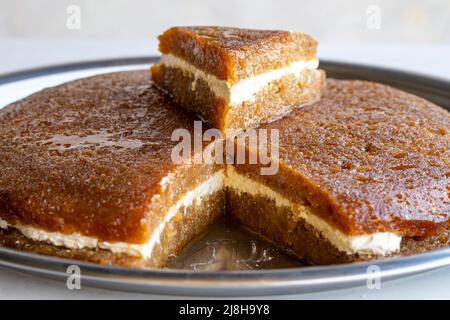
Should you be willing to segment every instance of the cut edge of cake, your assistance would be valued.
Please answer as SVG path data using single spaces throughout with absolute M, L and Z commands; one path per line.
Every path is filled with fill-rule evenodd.
M 228 28 L 222 28 L 217 40 L 202 34 L 202 27 L 196 28 L 171 28 L 160 37 L 160 49 L 163 54 L 160 60 L 151 67 L 152 78 L 157 85 L 172 96 L 181 106 L 198 115 L 212 126 L 225 133 L 229 130 L 242 131 L 279 118 L 300 107 L 318 100 L 325 87 L 325 73 L 318 69 L 319 62 L 316 56 L 316 42 L 304 34 L 281 31 L 274 31 L 264 36 L 268 31 Z M 228 68 L 225 77 L 205 66 L 204 60 L 219 60 Z M 260 32 L 262 36 L 247 43 L 244 35 Z M 251 63 L 253 59 L 265 67 L 255 72 L 256 67 Z M 249 57 L 242 59 L 242 55 L 250 51 L 259 58 Z M 273 34 L 282 36 L 283 41 L 277 41 Z M 232 75 L 239 71 L 241 76 L 236 79 Z M 314 48 L 308 50 L 301 45 Z M 237 36 L 229 36 L 235 32 Z M 203 27 L 207 30 L 211 27 Z M 240 45 L 234 45 L 240 41 Z
M 394 232 L 368 232 L 356 235 L 345 232 L 319 216 L 307 206 L 297 202 L 280 192 L 248 176 L 238 173 L 233 165 L 208 170 L 212 174 L 205 174 L 206 178 L 191 186 L 190 190 L 182 194 L 168 207 L 161 203 L 162 215 L 156 215 L 154 220 L 150 223 L 149 237 L 145 243 L 137 244 L 129 242 L 119 242 L 113 243 L 75 234 L 66 234 L 50 232 L 32 226 L 9 223 L 0 218 L 0 228 L 14 228 L 35 241 L 45 241 L 64 247 L 100 249 L 120 254 L 124 253 L 150 260 L 152 266 L 162 266 L 169 255 L 177 252 L 194 236 L 200 233 L 222 213 L 225 192 L 236 200 L 227 204 L 231 215 L 253 231 L 284 247 L 290 253 L 303 257 L 314 263 L 323 264 L 358 260 L 366 257 L 381 257 L 396 254 L 402 251 L 403 242 L 411 241 L 412 237 L 404 237 Z M 290 218 L 284 220 L 281 232 L 273 233 L 258 228 L 272 226 L 263 214 L 250 216 L 245 214 L 254 213 L 255 201 L 272 211 L 279 212 Z M 179 181 L 170 173 L 159 182 L 162 189 L 176 185 Z M 294 228 L 301 228 L 305 236 L 296 238 L 287 229 L 289 223 L 297 224 Z M 184 224 L 193 227 L 194 232 L 187 234 L 185 239 L 178 239 Z M 149 203 L 149 207 L 158 202 L 160 195 L 156 194 Z M 204 222 L 197 225 L 189 219 L 197 219 L 203 216 Z M 208 206 L 209 202 L 213 204 L 210 211 L 201 209 Z M 300 190 L 303 186 L 294 184 L 294 188 Z M 192 215 L 185 214 L 187 210 L 194 210 Z M 305 247 L 308 242 L 317 246 Z M 75 237 L 82 237 L 78 244 Z M 272 220 L 276 223 L 280 226 L 279 221 Z M 318 255 L 317 248 L 322 251 Z

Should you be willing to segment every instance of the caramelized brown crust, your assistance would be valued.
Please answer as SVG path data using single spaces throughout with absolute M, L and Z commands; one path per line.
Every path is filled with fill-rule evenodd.
M 236 81 L 285 66 L 294 61 L 312 59 L 316 57 L 317 42 L 306 34 L 282 31 L 257 30 L 222 27 L 204 26 L 200 27 L 173 27 L 164 32 L 159 38 L 160 42 L 159 49 L 162 53 L 170 53 L 182 58 L 204 71 L 214 75 L 223 80 Z
M 171 162 L 171 150 L 177 142 L 171 141 L 171 133 L 178 128 L 184 128 L 192 132 L 195 118 L 170 102 L 151 82 L 148 71 L 134 71 L 97 76 L 72 82 L 40 92 L 13 104 L 0 111 L 0 202 L 0 217 L 12 224 L 31 225 L 51 231 L 66 233 L 79 233 L 108 241 L 143 243 L 154 228 L 158 225 L 168 206 L 173 203 L 186 191 L 203 181 L 218 169 L 213 166 L 177 166 Z M 161 179 L 171 172 L 178 182 L 163 190 L 160 184 Z M 150 201 L 157 194 L 160 200 L 149 209 Z
M 170 256 L 179 253 L 189 241 L 202 232 L 222 214 L 225 204 L 225 192 L 223 190 L 207 197 L 200 204 L 187 207 L 180 208 L 176 218 L 170 221 L 164 230 L 161 241 L 157 246 L 151 259 L 145 260 L 138 257 L 122 253 L 112 253 L 111 251 L 99 249 L 70 249 L 56 246 L 43 242 L 35 241 L 26 237 L 14 228 L 0 229 L 0 246 L 6 247 L 28 252 L 70 259 L 79 260 L 106 265 L 110 265 L 139 268 L 147 268 L 164 267 Z
M 404 236 L 430 236 L 438 234 L 447 228 L 450 215 L 450 114 L 445 110 L 423 99 L 380 84 L 361 81 L 347 81 L 328 80 L 326 94 L 319 102 L 295 111 L 286 117 L 262 128 L 278 129 L 280 133 L 280 170 L 276 176 L 260 176 L 258 166 L 238 165 L 237 170 L 267 184 L 277 191 L 302 204 L 309 204 L 315 207 L 315 212 L 347 234 L 360 234 L 378 232 L 394 232 Z

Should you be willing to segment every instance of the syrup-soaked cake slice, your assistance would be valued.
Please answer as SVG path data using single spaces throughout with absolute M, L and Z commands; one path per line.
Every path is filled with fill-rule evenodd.
M 319 102 L 296 111 L 276 122 L 260 127 L 269 130 L 279 130 L 279 171 L 273 175 L 260 175 L 260 165 L 239 164 L 227 168 L 227 212 L 241 224 L 271 240 L 296 255 L 316 264 L 327 264 L 400 254 L 410 254 L 450 244 L 447 231 L 450 213 L 450 114 L 445 110 L 423 99 L 380 84 L 360 81 L 346 81 L 328 80 L 326 94 Z
M 296 108 L 319 99 L 325 83 L 325 75 L 323 71 L 318 70 L 318 61 L 316 57 L 317 42 L 306 34 L 283 31 L 252 30 L 222 27 L 175 27 L 166 31 L 159 37 L 160 43 L 159 48 L 163 55 L 159 62 L 154 65 L 151 70 L 154 82 L 170 94 L 180 105 L 197 114 L 211 125 L 224 133 L 231 128 L 240 131 L 279 118 Z
M 75 81 L 42 91 L 0 110 L 0 228 L 0 244 L 30 251 L 109 264 L 141 266 L 164 266 L 167 256 L 175 253 L 221 214 L 224 204 L 223 167 L 212 165 L 178 164 L 171 159 L 172 149 L 177 142 L 171 141 L 172 131 L 181 128 L 193 132 L 195 118 L 185 111 L 175 106 L 152 83 L 147 70 L 102 75 Z

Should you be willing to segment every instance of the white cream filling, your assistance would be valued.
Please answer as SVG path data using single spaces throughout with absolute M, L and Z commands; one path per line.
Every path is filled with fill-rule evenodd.
M 339 250 L 348 254 L 366 254 L 385 255 L 396 252 L 400 250 L 401 237 L 393 233 L 388 232 L 349 236 L 334 227 L 316 215 L 308 213 L 308 209 L 300 205 L 293 202 L 270 188 L 243 175 L 237 173 L 233 166 L 228 166 L 227 171 L 226 185 L 231 188 L 240 192 L 244 192 L 254 196 L 262 196 L 275 201 L 276 205 L 288 207 L 296 213 L 321 234 L 334 246 Z
M 126 253 L 131 255 L 140 256 L 145 259 L 150 258 L 156 245 L 159 244 L 161 236 L 167 223 L 171 221 L 177 214 L 180 208 L 187 207 L 193 204 L 198 205 L 201 203 L 204 197 L 212 194 L 222 189 L 224 180 L 224 171 L 219 171 L 209 179 L 187 193 L 169 209 L 163 220 L 153 232 L 151 237 L 145 244 L 135 244 L 123 242 L 110 242 L 100 241 L 96 238 L 77 234 L 65 234 L 57 232 L 51 232 L 29 226 L 21 225 L 13 225 L 4 220 L 0 219 L 0 228 L 5 229 L 9 227 L 15 228 L 27 237 L 36 241 L 43 241 L 58 246 L 74 249 L 79 249 L 88 248 L 92 249 L 99 248 L 108 250 L 114 253 Z
M 170 207 L 163 220 L 153 232 L 151 237 L 145 244 L 135 244 L 123 242 L 110 242 L 100 241 L 96 238 L 77 234 L 65 234 L 57 232 L 51 232 L 25 225 L 13 225 L 4 220 L 0 219 L 0 228 L 13 227 L 32 240 L 48 242 L 54 245 L 73 249 L 98 248 L 108 250 L 114 253 L 125 253 L 141 257 L 146 259 L 151 257 L 154 249 L 159 242 L 166 225 L 176 216 L 180 208 L 187 207 L 200 204 L 204 197 L 212 194 L 220 190 L 225 186 L 232 188 L 238 192 L 250 194 L 254 196 L 262 196 L 275 201 L 276 205 L 287 207 L 313 227 L 321 234 L 334 246 L 339 250 L 348 254 L 364 254 L 385 255 L 400 251 L 401 236 L 389 232 L 350 236 L 333 227 L 328 223 L 316 215 L 308 213 L 308 209 L 292 201 L 265 185 L 237 173 L 233 166 L 227 165 L 226 177 L 223 171 L 216 172 L 212 177 L 184 195 L 177 203 Z
M 191 87 L 195 92 L 196 86 L 196 81 L 200 79 L 208 83 L 209 88 L 214 92 L 216 96 L 224 99 L 229 104 L 233 106 L 238 105 L 245 101 L 250 101 L 254 99 L 256 93 L 260 91 L 268 84 L 273 81 L 280 79 L 286 75 L 292 74 L 299 78 L 305 70 L 318 68 L 319 63 L 317 59 L 305 60 L 297 61 L 290 64 L 288 66 L 257 75 L 253 77 L 241 80 L 235 83 L 231 83 L 228 81 L 218 79 L 215 75 L 209 74 L 197 68 L 192 64 L 183 59 L 177 57 L 171 54 L 164 54 L 161 58 L 158 63 L 168 67 L 172 67 L 179 68 L 194 75 L 195 79 Z

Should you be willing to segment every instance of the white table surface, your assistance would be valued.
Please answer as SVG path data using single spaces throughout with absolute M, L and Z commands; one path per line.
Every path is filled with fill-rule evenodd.
M 156 43 L 152 41 L 72 40 L 22 40 L 0 39 L 0 74 L 35 67 L 96 59 L 152 55 L 156 53 Z M 318 55 L 322 58 L 375 65 L 422 73 L 450 80 L 450 45 L 359 45 L 321 44 Z M 288 299 L 394 299 L 398 298 L 415 299 L 450 299 L 450 267 L 409 278 L 383 283 L 380 290 L 370 290 L 366 288 L 356 288 L 329 292 L 284 296 L 277 297 Z M 9 270 L 0 268 L 0 299 L 122 299 L 164 299 L 173 297 L 128 293 L 83 287 L 79 290 L 70 291 L 66 287 L 65 282 L 56 282 Z M 190 297 L 174 297 L 186 299 Z

